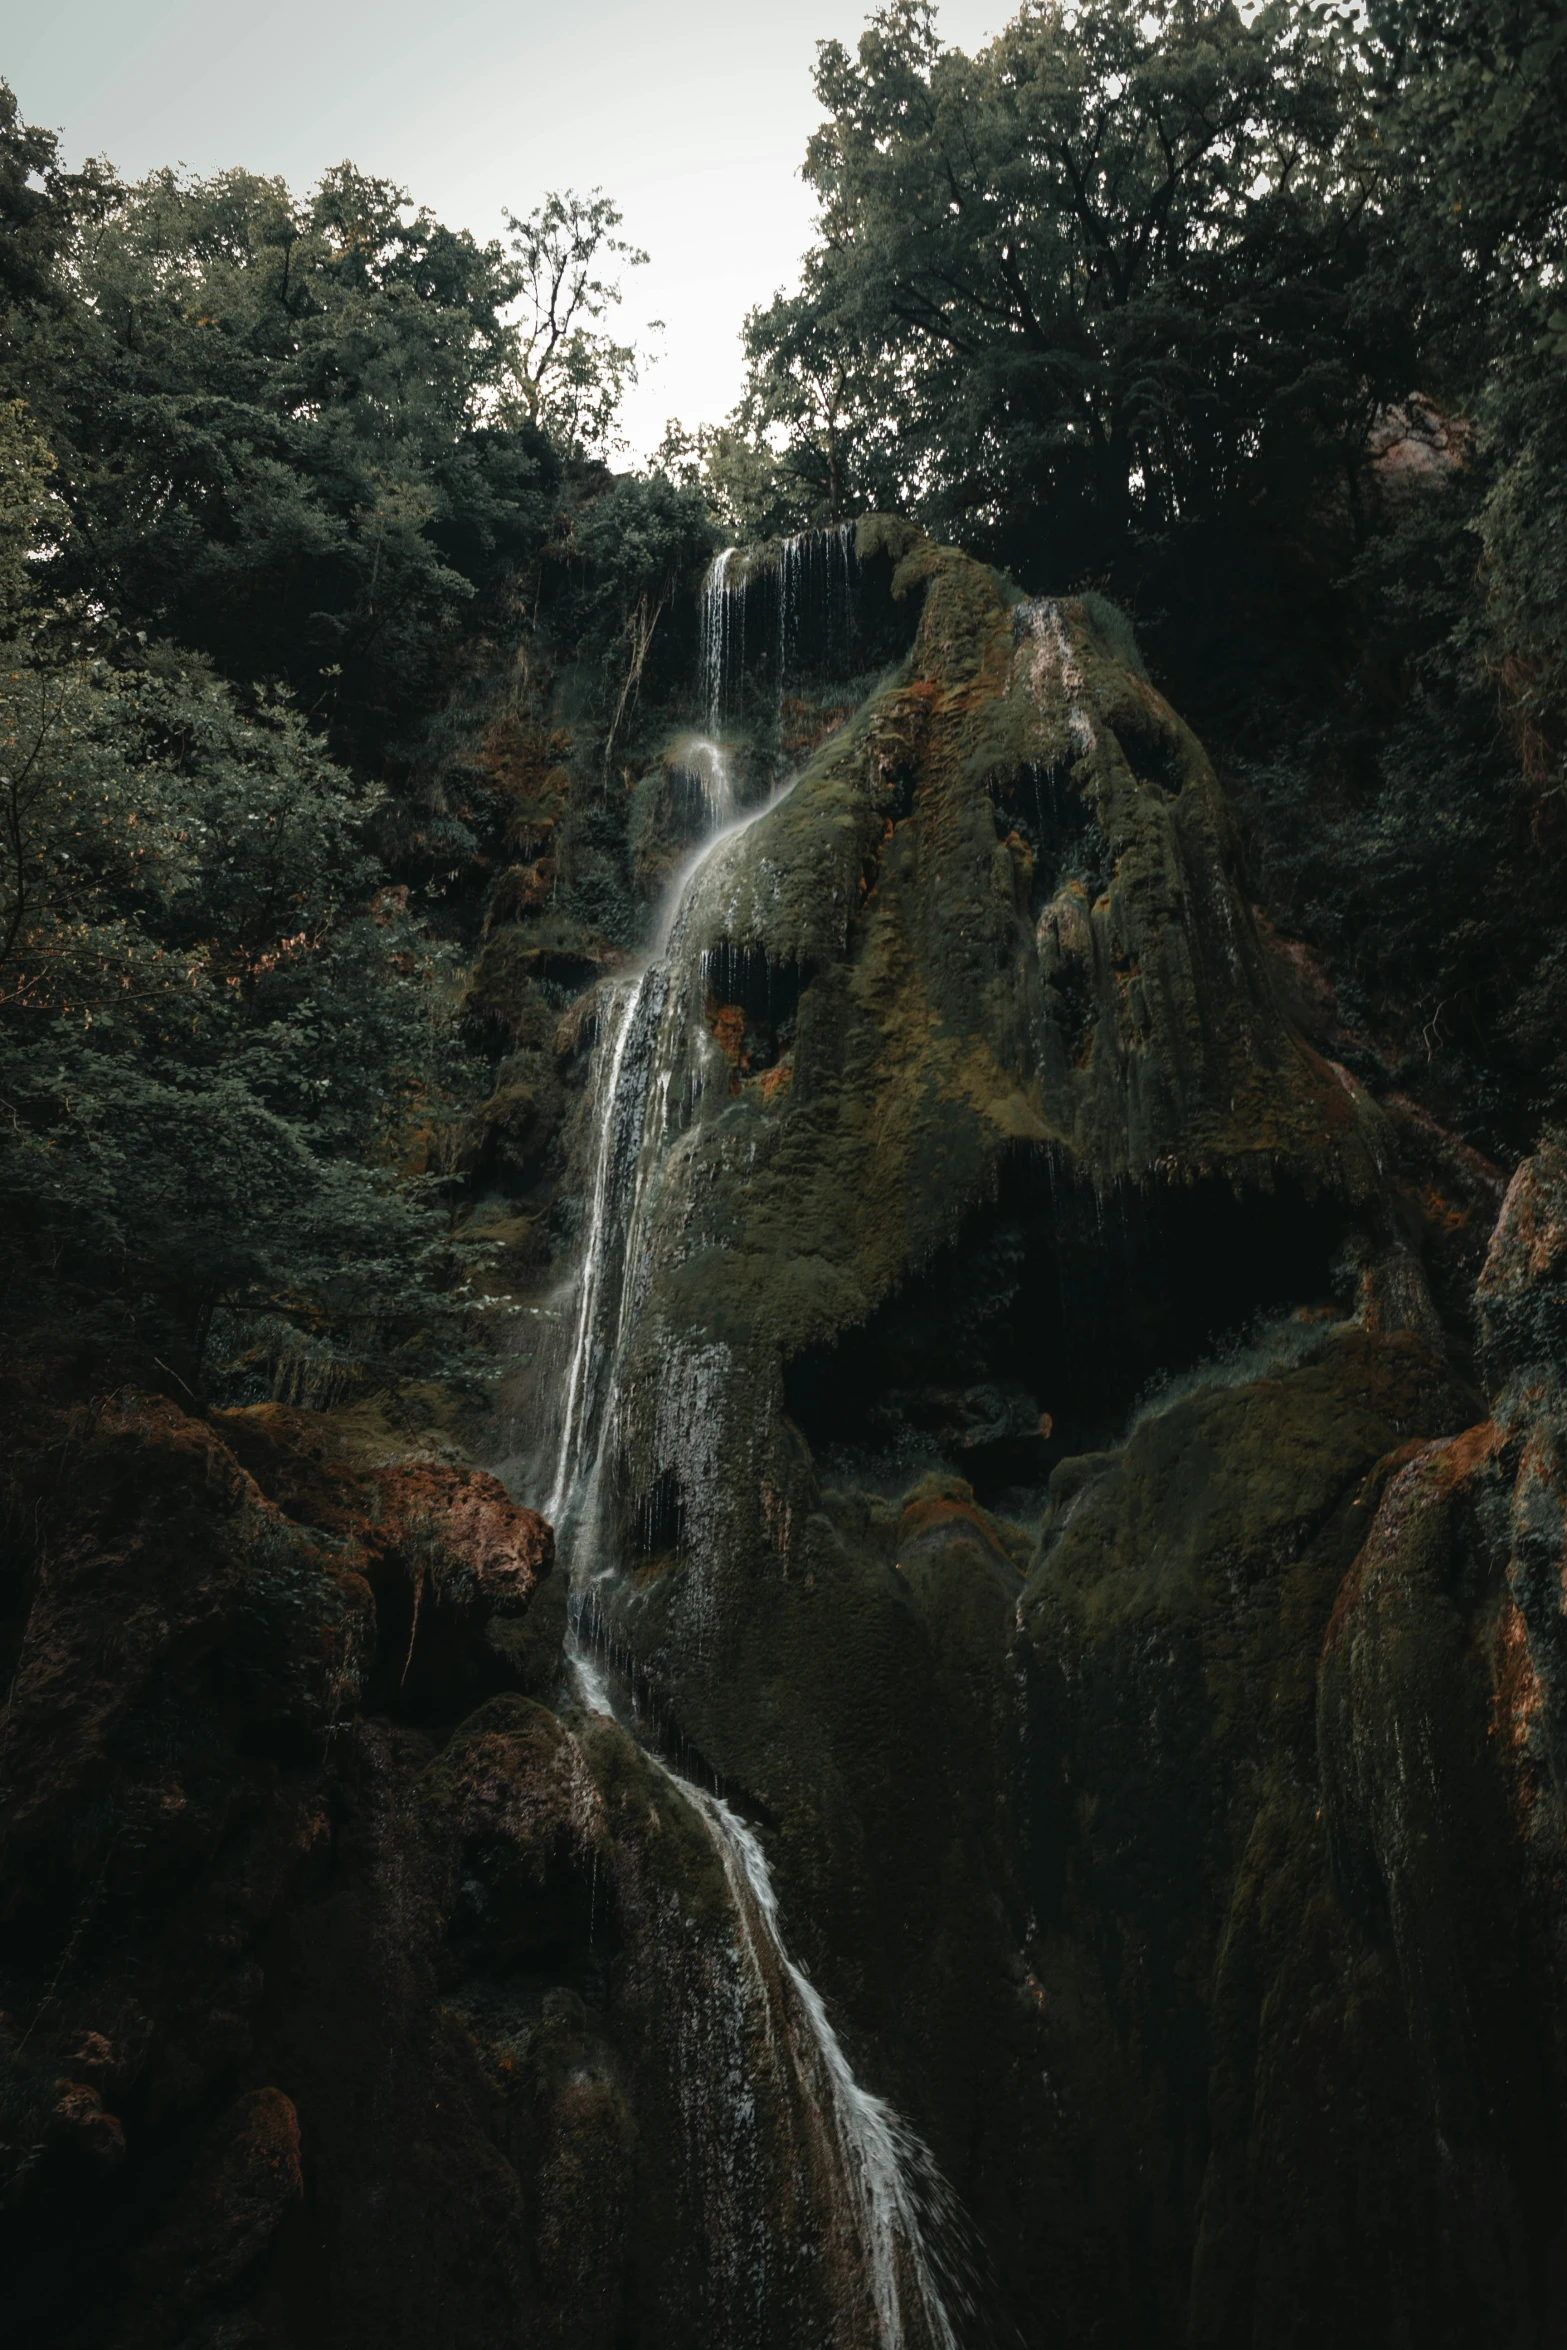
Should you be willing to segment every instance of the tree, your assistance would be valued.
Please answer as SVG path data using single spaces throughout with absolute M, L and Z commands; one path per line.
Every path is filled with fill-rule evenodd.
M 442 713 L 548 582 L 585 657 L 606 663 L 611 742 L 628 717 L 671 584 L 709 543 L 701 507 L 663 481 L 617 493 L 582 454 L 609 434 L 634 355 L 594 329 L 616 294 L 609 261 L 635 262 L 606 198 L 549 197 L 508 250 L 447 228 L 393 185 L 341 164 L 301 201 L 281 182 L 237 170 L 205 178 L 164 170 L 129 188 L 98 165 L 72 176 L 0 86 L 0 1047 L 0 1220 L 8 1241 L 11 1304 L 136 1327 L 144 1341 L 195 1349 L 220 1305 L 276 1316 L 345 1344 L 358 1359 L 427 1370 L 461 1362 L 470 1297 L 452 1228 L 473 1107 L 491 1088 L 463 1044 L 460 954 L 429 931 L 454 866 L 487 879 L 483 848 L 442 786 Z M 373 849 L 412 842 L 432 877 L 414 912 Z
M 28 561 L 41 528 L 55 461 L 34 430 L 24 402 L 16 400 L 0 405 L 0 644 L 16 628 L 30 601 Z
M 1478 525 L 1486 566 L 1487 608 L 1479 634 L 1484 660 L 1500 686 L 1530 784 L 1559 792 L 1567 778 L 1567 494 L 1560 457 L 1567 438 L 1567 300 L 1567 18 L 1547 0 L 1424 0 L 1420 7 L 1374 7 L 1370 43 L 1402 265 L 1401 296 L 1417 314 L 1430 367 L 1451 400 L 1469 407 L 1479 424 L 1485 497 Z
M 1034 569 L 1047 539 L 1055 577 L 1117 561 L 1128 541 L 1272 496 L 1300 500 L 1304 475 L 1319 495 L 1351 479 L 1377 394 L 1406 387 L 1398 343 L 1356 301 L 1367 267 L 1369 179 L 1353 49 L 1334 14 L 1277 0 L 1245 19 L 1230 5 L 1114 0 L 1083 11 L 1032 0 L 978 59 L 942 48 L 925 0 L 900 0 L 874 17 L 854 59 L 836 42 L 821 47 L 816 85 L 828 117 L 809 145 L 805 173 L 820 199 L 820 241 L 807 258 L 800 290 L 750 320 L 753 410 L 764 423 L 784 422 L 798 469 L 833 490 L 852 442 L 876 489 Z
M 205 651 L 231 679 L 285 682 L 329 724 L 338 750 L 367 762 L 407 753 L 409 736 L 441 690 L 455 644 L 541 543 L 553 515 L 559 462 L 532 424 L 508 407 L 515 339 L 506 313 L 519 288 L 500 248 L 447 229 L 389 185 L 341 165 L 302 204 L 279 182 L 236 171 L 203 180 L 161 171 L 134 188 L 60 183 L 52 215 L 58 266 L 48 289 L 11 305 L 0 342 L 0 376 L 29 402 L 56 461 L 60 524 L 41 576 L 46 592 L 107 602 L 125 623 Z
M 48 1262 L 67 1285 L 132 1310 L 149 1294 L 186 1339 L 198 1341 L 216 1303 L 263 1307 L 318 1330 L 354 1325 L 361 1354 L 449 1318 L 457 1272 L 439 1203 L 400 1173 L 414 1130 L 462 1116 L 453 1081 L 476 1089 L 457 1061 L 448 964 L 400 907 L 376 905 L 377 869 L 363 842 L 377 796 L 328 760 L 288 704 L 270 701 L 249 715 L 201 663 L 172 653 L 64 642 L 44 622 L 13 642 L 0 694 L 0 790 L 6 821 L 0 872 L 0 1205 L 34 1266 Z
M 617 342 L 598 325 L 623 298 L 618 274 L 598 274 L 616 263 L 632 269 L 647 264 L 648 255 L 615 235 L 623 216 L 599 188 L 585 198 L 572 191 L 551 194 L 525 219 L 506 215 L 521 301 L 516 377 L 521 406 L 532 424 L 568 455 L 601 454 L 616 445 L 616 424 L 624 396 L 638 379 L 638 356 L 633 346 Z

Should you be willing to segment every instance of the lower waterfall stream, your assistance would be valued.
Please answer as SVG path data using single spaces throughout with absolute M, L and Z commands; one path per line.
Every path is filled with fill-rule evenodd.
M 910 2298 L 919 2315 L 921 2339 L 933 2350 L 960 2350 L 927 2236 L 927 2223 L 953 2220 L 950 2194 L 927 2148 L 890 2105 L 858 2083 L 818 1992 L 788 1953 L 779 1922 L 777 1898 L 765 1854 L 754 1832 L 719 1798 L 683 1781 L 682 1790 L 702 1819 L 719 1853 L 746 1944 L 759 1929 L 786 1979 L 809 2044 L 802 2053 L 791 2028 L 797 2063 L 803 2059 L 825 2076 L 841 2177 L 850 2198 L 878 2335 L 887 2350 L 899 2350 L 911 2340 L 904 2302 Z M 766 1980 L 752 1951 L 752 1967 L 758 1981 Z
M 575 1629 L 568 1640 L 567 1663 L 584 1709 L 611 1719 L 635 1739 L 645 1757 L 697 1815 L 721 1863 L 733 1910 L 737 1948 L 748 1992 L 765 2014 L 767 2045 L 789 2065 L 807 2099 L 826 2120 L 837 2193 L 858 2247 L 861 2285 L 879 2350 L 964 2350 L 949 2303 L 973 2304 L 960 2276 L 968 2264 L 961 2251 L 961 2221 L 954 2199 L 927 2146 L 890 2105 L 858 2082 L 818 1991 L 787 1950 L 769 1863 L 757 1835 L 723 1799 L 673 1768 L 642 1742 L 611 1693 L 594 1655 Z
M 681 1124 L 677 1085 L 700 1015 L 680 953 L 699 894 L 732 844 L 786 795 L 786 784 L 764 804 L 723 824 L 690 857 L 673 887 L 653 951 L 640 973 L 614 986 L 599 1030 L 589 1211 L 578 1275 L 558 1447 L 545 1513 L 558 1528 L 574 1597 L 565 1657 L 581 1705 L 616 1722 L 699 1819 L 721 1866 L 733 1916 L 738 1998 L 760 2019 L 762 2042 L 772 2063 L 787 2069 L 824 2148 L 835 2224 L 852 2242 L 857 2275 L 858 2330 L 845 2337 L 878 2350 L 962 2350 L 951 2310 L 972 2308 L 961 2216 L 931 2153 L 891 2106 L 858 2082 L 818 1991 L 787 1951 L 768 1859 L 756 1834 L 724 1799 L 673 1768 L 639 1736 L 635 1697 L 618 1705 L 583 1623 L 600 1621 L 596 1593 L 617 1579 L 618 1562 L 604 1555 L 601 1483 L 615 1425 L 617 1364 L 638 1307 L 641 1244 L 666 1147 Z M 726 805 L 727 777 L 709 805 Z

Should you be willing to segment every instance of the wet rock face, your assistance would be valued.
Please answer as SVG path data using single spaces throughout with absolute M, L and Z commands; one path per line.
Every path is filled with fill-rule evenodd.
M 818 1642 L 845 1638 L 871 1686 L 905 1636 L 879 1568 L 854 1603 L 864 1628 L 829 1627 L 821 1594 L 844 1581 L 823 1487 L 912 1480 L 926 1466 L 955 1469 L 994 1506 L 1037 1511 L 1050 1470 L 1068 1452 L 1105 1441 L 1151 1374 L 1192 1358 L 1264 1307 L 1343 1311 L 1355 1279 L 1339 1260 L 1350 1229 L 1378 1215 L 1388 1138 L 1372 1105 L 1291 1029 L 1233 872 L 1224 804 L 1203 753 L 1094 606 L 1010 603 L 989 572 L 904 530 L 877 525 L 896 596 L 921 612 L 911 654 L 809 761 L 788 795 L 710 863 L 689 900 L 667 990 L 710 1015 L 668 1098 L 697 1098 L 696 1114 L 665 1150 L 639 1235 L 610 1471 L 621 1548 L 657 1566 L 623 1597 L 621 1628 L 701 1752 L 777 1817 L 835 1815 L 857 1728 L 828 1719 Z M 789 978 L 788 1046 L 753 1073 L 732 992 L 713 973 L 742 973 L 758 1006 L 773 974 Z
M 606 1507 L 589 1630 L 648 1744 L 585 1706 L 562 1670 L 568 1596 L 551 1529 L 492 1476 L 442 1461 L 350 1458 L 340 1417 L 270 1405 L 200 1415 L 161 1395 L 17 1396 L 7 1484 L 0 1986 L 0 2242 L 12 2332 L 28 2350 L 355 2350 L 951 2350 L 909 2280 L 890 2324 L 843 2159 L 841 2081 L 792 1958 L 819 1992 L 840 2063 L 924 2137 L 967 2213 L 949 2303 L 957 2345 L 1542 2350 L 1566 2334 L 1562 1956 L 1567 1943 L 1567 1161 L 1550 1145 L 1515 1174 L 1474 1290 L 1493 1172 L 1410 1112 L 1390 1122 L 1305 1042 L 1239 891 L 1219 785 L 1107 606 L 1011 600 L 992 575 L 899 523 L 860 526 L 881 676 L 852 710 L 778 559 L 748 558 L 770 636 L 728 714 L 767 722 L 720 776 L 688 704 L 632 813 L 628 852 L 648 891 L 688 853 L 721 790 L 751 823 L 708 862 L 644 988 L 585 919 L 541 904 L 562 800 L 497 898 L 473 993 L 498 1049 L 481 1150 L 502 1194 L 574 1135 L 579 1190 L 617 1010 L 640 1005 L 643 1094 L 614 1135 L 620 1261 L 582 1392 Z M 765 807 L 769 761 L 787 741 L 803 762 L 793 790 Z M 821 676 L 785 681 L 782 651 L 816 644 Z
M 911 657 L 813 757 L 791 792 L 706 869 L 686 911 L 670 988 L 702 993 L 709 1067 L 695 1049 L 677 1084 L 701 1103 L 668 1161 L 646 1231 L 617 1477 L 628 1525 L 663 1478 L 680 1478 L 689 1539 L 711 1559 L 779 1548 L 779 1528 L 809 1508 L 785 1424 L 825 1355 L 841 1362 L 879 1311 L 927 1321 L 910 1296 L 966 1223 L 982 1248 L 1008 1229 L 1019 1264 L 1010 1300 L 955 1379 L 891 1365 L 889 1420 L 975 1430 L 978 1445 L 1024 1443 L 1020 1394 L 1053 1419 L 1121 1408 L 1150 1372 L 1264 1305 L 1323 1297 L 1347 1219 L 1381 1195 L 1385 1129 L 1351 1079 L 1314 1056 L 1289 1026 L 1230 866 L 1226 815 L 1201 749 L 1082 606 L 1009 605 L 983 568 L 917 540 L 907 543 L 892 589 L 924 603 Z M 787 982 L 787 1021 L 751 1049 L 773 981 Z M 679 1428 L 702 1428 L 713 1472 L 680 1457 Z M 1080 1325 L 1100 1362 L 1085 1380 Z M 718 1466 L 743 1454 L 752 1465 L 743 1479 Z
M 1420 2276 L 1419 2192 L 1407 2185 L 1408 2140 L 1372 2111 L 1408 2112 L 1406 2037 L 1333 1889 L 1316 1738 L 1317 1658 L 1374 1507 L 1382 1460 L 1408 1436 L 1462 1417 L 1463 1397 L 1418 1342 L 1343 1331 L 1313 1360 L 1262 1381 L 1197 1390 L 1140 1423 L 1125 1447 L 1062 1479 L 1019 1614 L 1027 1683 L 1029 1957 L 1050 2009 L 1090 1952 L 1100 2033 L 1135 2061 L 1119 2097 L 1137 2117 L 1120 2159 L 1137 2205 L 1126 2217 L 1170 2247 L 1167 2273 L 1150 2263 L 1145 2322 L 1173 2329 L 1184 2304 L 1193 2339 L 1314 2339 L 1347 2326 L 1346 2302 L 1364 2309 L 1348 2339 L 1377 2340 L 1402 2287 L 1375 2274 L 1388 2258 Z M 1395 2241 L 1353 2215 L 1374 2179 L 1384 2212 L 1403 2207 Z M 1064 2053 L 1085 2117 L 1095 2100 L 1082 2046 Z M 1379 2094 L 1363 2105 L 1369 2061 L 1375 2062 Z M 1152 2143 L 1160 2159 L 1143 2168 L 1132 2149 Z
M 121 1395 L 89 1413 L 51 1415 L 13 1393 L 5 1600 L 13 1647 L 5 1743 L 3 2116 L 8 2323 L 18 2343 L 314 2340 L 295 2303 L 323 2241 L 342 2258 L 336 2339 L 354 2339 L 354 2262 L 386 2272 L 390 2248 L 377 2218 L 356 2255 L 352 2211 L 375 2199 L 381 2112 L 401 2175 L 421 2180 L 420 2229 L 484 2207 L 486 2116 L 419 1953 L 441 1920 L 430 1856 L 366 1829 L 410 1812 L 428 1735 L 364 1728 L 361 1709 L 375 1685 L 402 1673 L 410 1585 L 426 1578 L 422 1637 L 438 1665 L 398 1687 L 428 1723 L 501 1669 L 506 1638 L 550 1562 L 548 1530 L 488 1479 L 448 1469 L 357 1474 L 330 1457 L 308 1417 L 269 1411 L 202 1422 L 164 1398 Z M 504 2302 L 483 2228 L 473 2225 L 474 2297 Z M 468 2146 L 440 2151 L 443 2102 L 460 2136 L 465 2095 L 481 2118 Z M 432 2277 L 430 2302 L 445 2300 L 456 2338 L 480 2338 Z M 425 2340 L 414 2317 L 389 2319 L 384 2339 Z M 402 2260 L 404 2295 L 419 2258 Z
M 526 1689 L 557 1690 L 561 1633 L 549 1528 L 483 1473 L 426 1462 L 372 1468 L 341 1457 L 332 1416 L 260 1407 L 197 1419 L 165 1398 L 121 1394 L 90 1416 L 15 1416 L 32 1442 L 13 1462 L 5 1593 L 14 1646 L 0 1880 L 6 1928 L 0 2020 L 0 2251 L 7 2279 L 7 2337 L 30 2350 L 340 2344 L 613 2350 L 620 2344 L 873 2344 L 819 2115 L 772 2035 L 787 2010 L 775 1963 L 737 1905 L 718 1845 L 681 1790 L 607 1720 L 573 1733 Z
M 1549 1385 L 1558 1248 L 1546 1157 L 1514 1186 L 1479 1296 L 1486 1377 L 1535 1398 L 1487 1438 L 1465 1328 L 1492 1173 L 1411 1117 L 1395 1125 L 1307 1042 L 1238 888 L 1224 799 L 1199 746 L 1149 684 L 1113 615 L 1089 602 L 1014 604 L 987 573 L 899 526 L 874 526 L 898 596 L 921 609 L 911 654 L 811 756 L 789 794 L 704 865 L 674 928 L 651 1091 L 664 1106 L 635 1200 L 604 1464 L 610 1640 L 669 1728 L 763 1823 L 798 1947 L 867 2079 L 929 2136 L 988 2246 L 994 2321 L 1029 2341 L 1385 2343 L 1407 2322 L 1439 2343 L 1546 2338 L 1559 2088 L 1547 2075 L 1559 2028 L 1551 1972 L 1561 1526 Z M 756 1045 L 773 976 L 788 977 L 788 1026 Z
M 1486 1368 L 1495 1385 L 1519 1378 L 1559 1382 L 1567 1368 L 1567 1145 L 1553 1140 L 1518 1168 L 1507 1193 L 1478 1285 L 1477 1298 Z
M 1064 2002 L 1090 1950 L 1102 2041 L 1136 2058 L 1124 2176 L 1138 2178 L 1145 2225 L 1172 2248 L 1161 2333 L 1198 2342 L 1383 2342 L 1408 2327 L 1431 2341 L 1555 2341 L 1567 2316 L 1560 2294 L 1562 2047 L 1563 1443 L 1554 1314 L 1561 1166 L 1548 1150 L 1515 1176 L 1479 1290 L 1490 1363 L 1505 1383 L 1487 1420 L 1416 1335 L 1334 1334 L 1316 1360 L 1260 1385 L 1195 1391 L 1137 1428 L 1125 1448 L 1063 1473 L 1019 1618 L 1028 1664 L 1030 1964 Z

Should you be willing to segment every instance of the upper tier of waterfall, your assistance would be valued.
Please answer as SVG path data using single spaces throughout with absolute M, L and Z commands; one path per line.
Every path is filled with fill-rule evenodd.
M 762 687 L 777 702 L 800 676 L 845 675 L 857 652 L 859 573 L 853 524 L 803 532 L 756 548 L 725 547 L 710 564 L 699 599 L 698 693 L 710 733 L 717 735 L 740 708 L 748 688 Z

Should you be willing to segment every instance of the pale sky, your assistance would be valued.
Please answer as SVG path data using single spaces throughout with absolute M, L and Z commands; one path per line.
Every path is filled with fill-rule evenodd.
M 852 46 L 869 11 L 865 0 L 689 0 L 665 10 L 617 0 L 547 6 L 528 0 L 145 0 L 0 0 L 0 75 L 15 89 L 24 119 L 60 131 L 68 160 L 103 154 L 127 177 L 176 161 L 204 173 L 234 164 L 285 177 L 300 190 L 342 158 L 400 183 L 449 223 L 494 236 L 506 207 L 525 215 L 548 188 L 601 186 L 622 206 L 626 234 L 653 258 L 629 279 L 619 322 L 638 343 L 648 318 L 666 320 L 662 362 L 647 371 L 624 421 L 636 454 L 656 445 L 668 415 L 693 425 L 725 414 L 740 390 L 739 328 L 747 308 L 790 280 L 810 233 L 810 199 L 797 174 L 818 111 L 810 88 L 816 40 L 836 36 Z M 949 44 L 973 50 L 998 29 L 1017 0 L 943 0 L 938 21 Z

